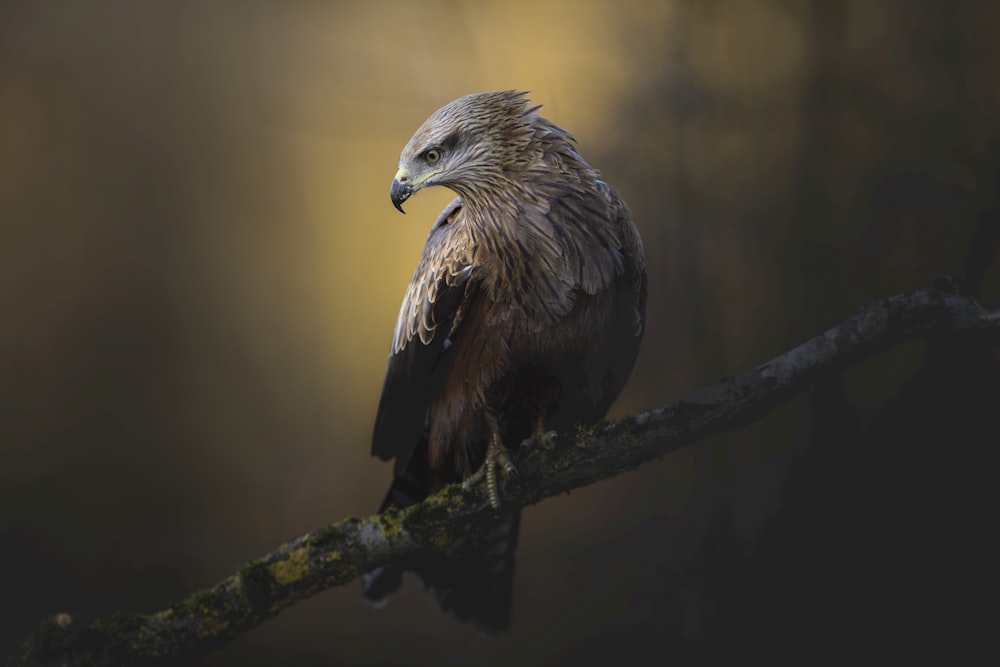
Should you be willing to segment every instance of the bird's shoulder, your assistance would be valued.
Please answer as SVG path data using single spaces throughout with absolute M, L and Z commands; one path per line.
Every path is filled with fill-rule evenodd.
M 565 315 L 573 306 L 574 294 L 578 292 L 594 295 L 610 287 L 627 269 L 628 255 L 635 245 L 630 215 L 620 196 L 608 185 L 590 174 L 541 173 L 530 189 L 530 195 L 519 209 L 511 237 L 515 246 L 507 255 L 509 263 L 519 262 L 522 267 L 512 267 L 512 276 L 533 276 L 534 294 L 545 303 L 541 309 L 556 318 Z

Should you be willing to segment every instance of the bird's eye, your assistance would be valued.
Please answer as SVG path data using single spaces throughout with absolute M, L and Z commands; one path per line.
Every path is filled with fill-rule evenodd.
M 424 158 L 428 163 L 433 164 L 439 161 L 441 157 L 441 153 L 439 149 L 432 148 L 427 150 L 424 154 Z

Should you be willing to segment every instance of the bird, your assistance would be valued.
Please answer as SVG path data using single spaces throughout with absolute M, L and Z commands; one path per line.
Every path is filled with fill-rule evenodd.
M 412 505 L 449 483 L 461 481 L 469 492 L 483 486 L 497 519 L 485 538 L 448 555 L 429 551 L 364 575 L 364 596 L 378 603 L 399 588 L 403 571 L 415 571 L 433 591 L 442 609 L 492 635 L 510 628 L 514 564 L 520 508 L 505 506 L 499 478 L 515 478 L 517 453 L 533 446 L 557 447 L 559 433 L 603 419 L 634 367 L 645 326 L 647 275 L 641 238 L 623 198 L 580 156 L 574 136 L 546 118 L 524 91 L 508 90 L 465 95 L 438 109 L 419 127 L 403 149 L 390 190 L 391 203 L 404 214 L 403 203 L 424 188 L 441 185 L 457 194 L 435 221 L 403 299 L 392 339 L 372 436 L 371 455 L 395 461 L 393 481 L 379 511 Z

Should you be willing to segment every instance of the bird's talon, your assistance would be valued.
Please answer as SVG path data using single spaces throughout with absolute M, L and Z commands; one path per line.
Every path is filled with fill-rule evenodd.
M 494 450 L 494 454 L 493 459 L 499 467 L 504 476 L 517 476 L 517 470 L 513 463 L 507 450 L 501 446 L 501 448 Z
M 505 480 L 509 478 L 513 480 L 517 479 L 517 471 L 505 446 L 500 442 L 499 437 L 495 436 L 487 450 L 485 458 L 480 468 L 466 478 L 462 483 L 463 491 L 472 491 L 474 486 L 485 480 L 487 494 L 491 507 L 495 510 L 499 509 L 501 490 L 507 487 L 499 485 L 498 475 Z
M 474 486 L 482 481 L 486 474 L 486 467 L 485 463 L 479 469 L 464 479 L 462 483 L 462 489 L 464 492 L 468 492 L 472 491 Z
M 519 455 L 523 455 L 528 453 L 536 447 L 549 451 L 555 450 L 558 438 L 558 433 L 553 430 L 542 432 L 540 430 L 521 441 L 518 451 Z

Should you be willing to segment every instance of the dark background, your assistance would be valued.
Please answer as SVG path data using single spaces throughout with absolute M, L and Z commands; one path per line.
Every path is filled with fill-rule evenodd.
M 427 114 L 461 94 L 492 89 L 527 88 L 548 117 L 576 134 L 582 152 L 627 199 L 643 236 L 650 270 L 649 323 L 639 363 L 612 416 L 648 409 L 758 364 L 845 318 L 864 302 L 955 275 L 967 294 L 1000 300 L 1000 3 L 944 1 L 480 2 L 102 2 L 7 2 L 0 5 L 0 635 L 3 647 L 27 634 L 44 615 L 65 611 L 84 617 L 121 610 L 153 611 L 218 580 L 295 535 L 377 508 L 391 471 L 368 455 L 368 439 L 398 305 L 431 222 L 451 193 L 429 191 L 410 201 L 405 219 L 393 210 L 387 196 L 399 151 Z M 941 341 L 897 347 L 819 386 L 750 427 L 691 446 L 633 473 L 543 503 L 524 512 L 512 633 L 490 641 L 440 615 L 414 581 L 382 611 L 366 607 L 355 585 L 318 594 L 201 661 L 201 665 L 601 664 L 731 653 L 746 657 L 921 657 L 995 650 L 996 468 L 1000 354 Z

